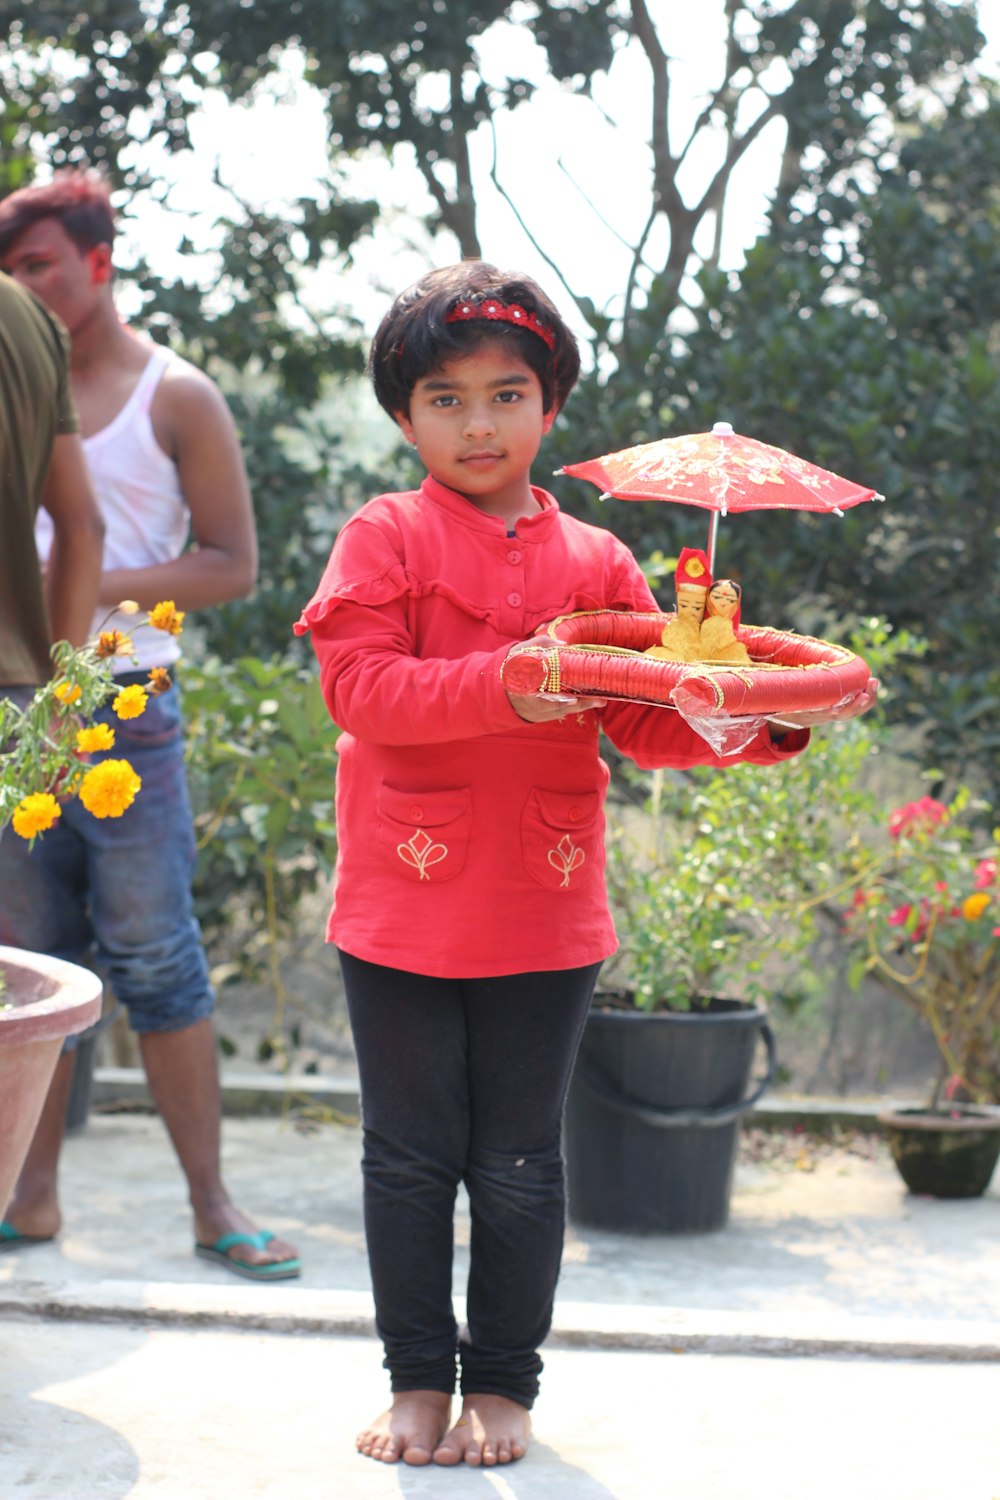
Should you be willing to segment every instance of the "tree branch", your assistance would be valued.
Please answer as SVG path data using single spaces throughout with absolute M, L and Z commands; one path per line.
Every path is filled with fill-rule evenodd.
M 535 250 L 550 268 L 586 322 L 590 325 L 590 318 L 587 311 L 588 303 L 573 290 L 559 266 L 543 248 L 534 233 L 528 226 L 522 215 L 499 178 L 497 142 L 495 125 L 491 117 L 490 126 L 493 144 L 493 159 L 490 172 L 490 178 L 497 191 L 509 207 L 517 222 Z

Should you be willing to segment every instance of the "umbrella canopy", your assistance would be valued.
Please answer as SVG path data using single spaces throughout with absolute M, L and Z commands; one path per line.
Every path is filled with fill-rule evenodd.
M 735 433 L 730 423 L 718 422 L 711 432 L 663 439 L 562 468 L 560 473 L 589 480 L 602 488 L 602 499 L 611 496 L 627 500 L 658 500 L 697 506 L 722 514 L 760 509 L 786 509 L 837 513 L 865 501 L 884 498 L 875 491 L 834 474 L 781 449 Z

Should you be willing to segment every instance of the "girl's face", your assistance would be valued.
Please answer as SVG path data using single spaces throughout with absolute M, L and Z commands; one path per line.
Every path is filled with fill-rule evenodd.
M 435 478 L 486 512 L 510 520 L 536 512 L 537 505 L 530 493 L 530 470 L 543 436 L 549 431 L 556 413 L 543 411 L 542 389 L 536 374 L 502 341 L 484 343 L 466 357 L 450 360 L 415 383 L 408 416 L 398 412 L 396 419 L 405 437 L 416 445 L 421 460 Z

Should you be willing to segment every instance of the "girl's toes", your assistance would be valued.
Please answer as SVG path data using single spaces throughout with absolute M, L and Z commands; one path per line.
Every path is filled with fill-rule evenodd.
M 505 1437 L 499 1441 L 497 1452 L 497 1463 L 502 1464 L 509 1463 L 512 1457 L 511 1448 L 509 1441 Z

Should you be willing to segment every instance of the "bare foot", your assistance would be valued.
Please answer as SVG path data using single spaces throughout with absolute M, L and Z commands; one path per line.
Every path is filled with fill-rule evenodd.
M 531 1428 L 531 1420 L 528 1410 L 514 1401 L 495 1395 L 470 1394 L 465 1396 L 461 1416 L 434 1451 L 433 1458 L 436 1464 L 449 1466 L 464 1462 L 471 1466 L 505 1464 L 523 1457 L 527 1449 Z
M 245 1214 L 228 1201 L 222 1201 L 195 1212 L 195 1241 L 202 1245 L 213 1246 L 222 1236 L 233 1233 L 257 1233 L 257 1225 Z M 260 1248 L 250 1244 L 235 1244 L 225 1252 L 229 1261 L 238 1261 L 254 1266 L 268 1266 L 296 1259 L 298 1252 L 293 1245 L 277 1237 L 272 1237 Z
M 443 1392 L 431 1390 L 414 1390 L 395 1394 L 391 1407 L 358 1435 L 356 1445 L 359 1452 L 384 1463 L 394 1463 L 401 1459 L 409 1465 L 420 1466 L 429 1464 L 437 1446 L 448 1428 L 451 1408 L 451 1397 Z

